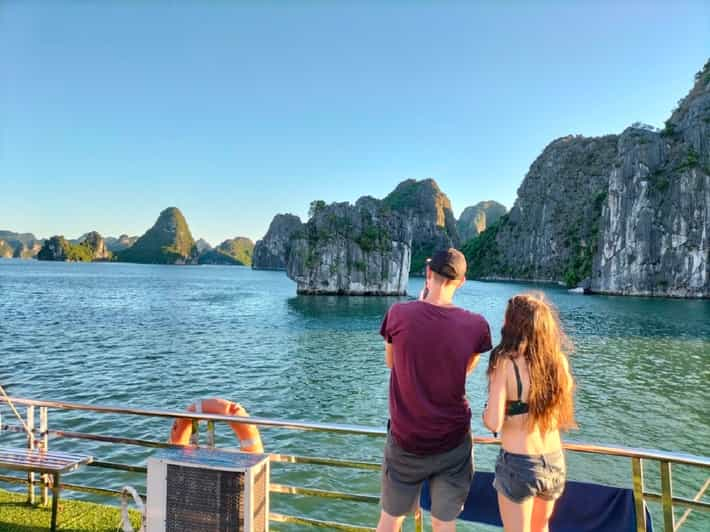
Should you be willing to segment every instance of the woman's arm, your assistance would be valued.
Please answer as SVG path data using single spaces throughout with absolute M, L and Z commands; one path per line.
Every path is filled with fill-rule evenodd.
M 499 361 L 490 378 L 489 383 L 489 394 L 486 408 L 483 414 L 483 421 L 485 426 L 492 432 L 497 433 L 501 430 L 505 417 L 505 411 L 507 395 L 506 388 L 506 381 L 508 360 L 504 358 Z
M 567 382 L 567 388 L 570 393 L 574 387 L 574 380 L 571 373 L 567 357 L 563 354 L 561 360 Z
M 391 369 L 393 368 L 394 360 L 393 351 L 393 347 L 392 343 L 385 341 L 385 362 L 387 367 Z

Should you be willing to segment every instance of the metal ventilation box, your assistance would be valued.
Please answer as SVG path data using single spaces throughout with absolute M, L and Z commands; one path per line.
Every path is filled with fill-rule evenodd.
M 162 451 L 148 459 L 146 528 L 147 532 L 269 532 L 269 461 L 267 455 L 242 453 L 200 448 L 183 448 Z

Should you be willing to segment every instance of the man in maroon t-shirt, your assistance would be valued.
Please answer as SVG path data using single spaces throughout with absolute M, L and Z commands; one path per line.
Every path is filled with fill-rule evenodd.
M 466 261 L 461 252 L 450 248 L 435 253 L 427 264 L 426 287 L 419 300 L 393 304 L 384 318 L 380 332 L 385 340 L 385 362 L 391 369 L 389 397 L 390 422 L 382 469 L 381 514 L 377 532 L 398 531 L 406 514 L 416 509 L 423 481 L 428 478 L 432 500 L 432 523 L 435 531 L 455 531 L 455 521 L 467 497 L 473 473 L 470 421 L 471 413 L 465 394 L 465 379 L 477 364 L 480 354 L 491 349 L 490 328 L 484 317 L 452 305 L 453 294 L 465 283 Z

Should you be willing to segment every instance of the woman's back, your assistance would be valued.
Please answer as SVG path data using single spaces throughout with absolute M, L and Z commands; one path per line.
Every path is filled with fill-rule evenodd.
M 555 502 L 563 493 L 566 476 L 566 464 L 561 445 L 560 431 L 574 427 L 573 393 L 574 383 L 567 360 L 564 335 L 553 307 L 544 301 L 544 297 L 535 295 L 517 295 L 510 299 L 506 311 L 500 342 L 491 353 L 488 366 L 489 388 L 488 400 L 483 416 L 484 424 L 492 431 L 501 433 L 502 447 L 496 461 L 494 483 L 505 530 L 546 530 Z
M 504 449 L 512 453 L 531 454 L 545 454 L 561 449 L 561 442 L 560 431 L 556 428 L 551 428 L 542 435 L 537 424 L 530 428 L 529 413 L 506 415 L 501 431 L 501 442 Z M 530 389 L 530 372 L 524 357 L 518 355 L 514 358 L 504 358 L 505 384 L 507 403 L 509 408 L 519 403 L 527 407 Z

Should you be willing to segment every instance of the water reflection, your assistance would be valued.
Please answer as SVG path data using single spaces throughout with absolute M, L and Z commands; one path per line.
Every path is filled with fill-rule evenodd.
M 409 297 L 349 296 L 350 297 L 319 295 L 298 295 L 288 299 L 289 309 L 307 318 L 326 318 L 341 319 L 382 317 L 387 310 L 393 303 L 413 299 Z

